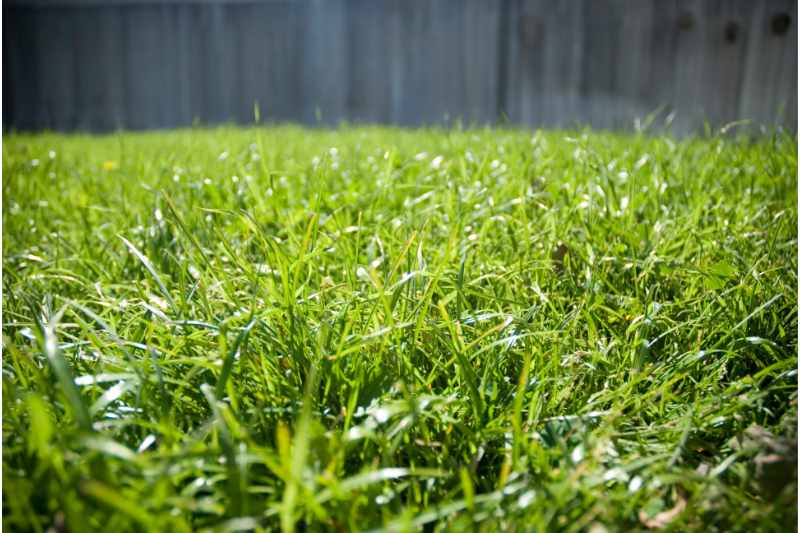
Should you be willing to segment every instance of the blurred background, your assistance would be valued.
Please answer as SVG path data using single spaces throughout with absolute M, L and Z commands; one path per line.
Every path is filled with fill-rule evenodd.
M 260 122 L 296 122 L 305 124 L 382 123 L 402 126 L 512 124 L 536 127 L 667 128 L 680 136 L 744 119 L 756 126 L 781 126 L 797 131 L 797 2 L 787 0 L 47 0 L 3 0 L 3 130 L 112 131 L 229 123 L 253 124 L 258 104 Z

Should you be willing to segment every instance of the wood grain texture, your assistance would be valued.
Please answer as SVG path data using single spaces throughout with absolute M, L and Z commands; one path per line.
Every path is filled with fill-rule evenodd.
M 532 127 L 663 128 L 682 135 L 744 119 L 759 125 L 783 125 L 797 131 L 797 3 L 790 0 L 494 0 L 129 0 L 11 0 L 3 4 L 3 128 L 108 131 L 120 128 L 139 129 L 254 121 L 254 106 L 258 103 L 263 121 L 334 125 L 343 121 L 408 125 L 464 123 L 478 125 L 508 121 Z

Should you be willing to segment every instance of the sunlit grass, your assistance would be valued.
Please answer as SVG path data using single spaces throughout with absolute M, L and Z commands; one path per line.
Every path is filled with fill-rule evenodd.
M 328 131 L 286 128 L 226 129 L 101 136 L 7 135 L 3 147 L 3 529 L 93 531 L 291 530 L 444 529 L 601 531 L 669 527 L 679 530 L 783 530 L 796 521 L 797 327 L 797 140 L 779 133 L 754 142 L 720 137 L 681 141 L 590 132 L 423 131 L 365 128 Z

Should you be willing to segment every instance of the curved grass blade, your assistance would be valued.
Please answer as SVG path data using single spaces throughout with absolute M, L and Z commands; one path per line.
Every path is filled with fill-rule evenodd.
M 341 497 L 351 492 L 362 489 L 376 483 L 410 477 L 430 478 L 431 477 L 447 477 L 448 474 L 438 469 L 430 468 L 416 468 L 391 467 L 370 471 L 355 475 L 341 481 L 336 487 L 323 490 L 316 497 L 318 503 L 323 503 L 337 496 Z
M 242 477 L 239 470 L 236 452 L 235 453 L 234 441 L 227 423 L 223 415 L 222 410 L 213 390 L 208 384 L 203 384 L 200 388 L 211 408 L 213 413 L 213 422 L 219 431 L 221 447 L 226 459 L 227 477 L 230 506 L 229 511 L 232 516 L 239 516 L 244 508 L 245 492 L 242 486 Z
M 98 481 L 89 480 L 83 482 L 80 487 L 82 493 L 89 496 L 103 504 L 118 511 L 146 527 L 146 530 L 150 530 L 152 526 L 152 522 L 151 518 L 139 505 L 129 498 L 121 494 L 111 487 Z
M 257 318 L 252 318 L 248 324 L 242 329 L 228 353 L 224 361 L 220 376 L 217 381 L 215 392 L 217 397 L 222 398 L 224 394 L 226 383 L 231 373 L 236 356 L 239 354 L 240 347 L 247 338 L 254 325 L 257 323 Z
M 151 275 L 174 312 L 178 315 L 178 312 L 176 304 L 160 277 L 153 266 L 150 260 L 129 241 L 121 235 L 117 235 L 125 244 L 133 255 L 136 256 L 146 269 Z
M 57 338 L 55 332 L 56 327 L 65 309 L 61 308 L 44 327 L 44 351 L 57 377 L 60 386 L 68 401 L 79 426 L 86 431 L 92 431 L 91 417 L 87 408 L 83 402 L 78 389 L 74 381 L 69 365 L 58 346 Z

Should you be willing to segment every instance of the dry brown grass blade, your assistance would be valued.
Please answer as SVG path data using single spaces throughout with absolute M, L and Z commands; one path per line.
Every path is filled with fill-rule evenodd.
M 663 529 L 668 525 L 684 511 L 687 505 L 687 501 L 682 494 L 678 493 L 676 505 L 670 509 L 661 512 L 652 517 L 648 517 L 646 513 L 642 510 L 639 511 L 639 520 L 649 529 Z

